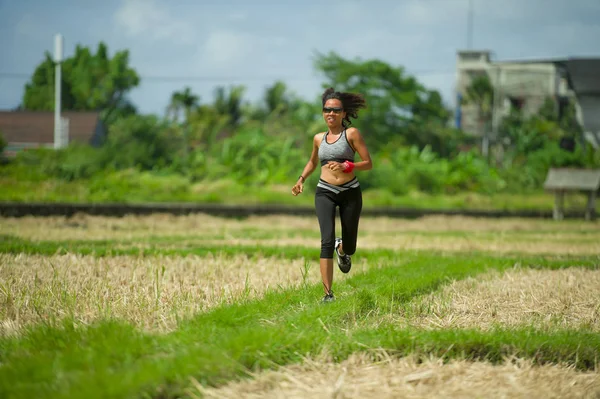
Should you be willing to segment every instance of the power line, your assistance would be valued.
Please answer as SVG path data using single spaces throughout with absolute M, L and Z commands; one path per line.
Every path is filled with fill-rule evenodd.
M 237 80 L 252 80 L 281 79 L 297 79 L 299 76 L 289 76 L 285 77 L 273 75 L 274 76 L 145 76 L 141 75 L 139 79 L 155 81 L 179 81 L 183 80 L 204 81 Z M 17 79 L 26 79 L 31 77 L 31 74 L 12 72 L 0 72 L 0 78 Z M 301 77 L 304 79 L 309 79 L 306 77 Z
M 186 76 L 155 76 L 149 75 L 147 76 L 141 75 L 139 79 L 146 81 L 166 82 L 173 81 L 204 81 L 208 82 L 234 80 L 254 81 L 275 80 L 311 80 L 317 78 L 304 75 L 293 75 L 283 76 L 279 75 L 263 76 Z M 415 75 L 442 74 L 453 74 L 457 71 L 453 69 L 433 69 L 429 70 L 406 70 L 406 74 Z M 0 78 L 13 79 L 26 79 L 31 78 L 32 74 L 19 73 L 15 72 L 0 72 Z
M 264 75 L 265 76 L 249 75 L 245 76 L 241 75 L 237 76 L 210 76 L 206 75 L 190 76 L 140 75 L 139 77 L 142 81 L 163 82 L 194 81 L 202 82 L 233 81 L 252 81 L 295 80 L 295 81 L 302 80 L 307 81 L 319 78 L 315 76 L 299 75 L 290 75 L 284 76 L 275 74 L 270 76 Z M 404 70 L 407 75 L 417 75 L 421 76 L 432 75 L 455 75 L 461 68 L 427 69 L 414 70 L 406 69 Z M 0 79 L 27 79 L 31 78 L 33 74 L 14 72 L 4 72 L 0 71 Z M 553 73 L 549 71 L 531 70 L 524 67 L 523 69 L 507 70 L 509 73 L 526 74 L 546 74 Z M 589 72 L 578 72 L 576 75 L 580 77 L 597 77 L 598 73 L 594 70 Z M 516 61 L 515 64 L 520 64 Z
M 11 78 L 18 78 L 16 79 L 24 78 L 28 78 L 32 76 L 28 74 L 17 73 L 11 72 L 0 72 L 0 77 Z
M 472 50 L 473 32 L 473 0 L 468 0 L 468 8 L 467 29 L 467 49 Z

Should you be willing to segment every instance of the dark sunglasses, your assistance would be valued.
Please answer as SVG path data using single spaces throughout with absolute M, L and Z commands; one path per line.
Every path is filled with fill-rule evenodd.
M 334 112 L 335 114 L 339 114 L 339 113 L 343 112 L 343 108 L 339 107 L 323 107 L 323 113 L 327 113 Z

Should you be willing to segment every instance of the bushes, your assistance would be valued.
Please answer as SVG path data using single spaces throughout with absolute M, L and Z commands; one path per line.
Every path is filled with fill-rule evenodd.
M 175 136 L 166 123 L 161 121 L 156 116 L 143 116 L 137 115 L 118 120 L 112 125 L 109 132 L 107 141 L 102 149 L 106 166 L 117 170 L 121 169 L 136 168 L 143 170 L 151 170 L 157 168 L 164 168 L 171 165 L 183 156 L 181 137 Z
M 38 170 L 39 178 L 52 177 L 68 181 L 92 178 L 98 174 L 109 175 L 114 172 L 132 170 L 153 172 L 150 176 L 181 176 L 182 180 L 191 183 L 195 181 L 215 181 L 228 179 L 244 185 L 293 184 L 311 154 L 292 145 L 292 138 L 277 140 L 268 137 L 259 129 L 252 129 L 223 140 L 209 150 L 198 149 L 190 153 L 189 161 L 184 170 L 181 158 L 175 150 L 172 154 L 161 148 L 158 162 L 151 162 L 153 155 L 159 151 L 155 144 L 144 142 L 138 147 L 134 142 L 126 143 L 116 137 L 111 145 L 98 149 L 87 146 L 74 144 L 63 150 L 39 149 L 23 152 L 18 155 L 16 162 L 27 170 Z M 420 151 L 417 147 L 403 148 L 372 155 L 374 166 L 373 170 L 358 175 L 363 189 L 383 189 L 399 197 L 414 190 L 430 194 L 454 194 L 467 191 L 489 194 L 500 192 L 517 192 L 523 190 L 540 189 L 549 167 L 564 166 L 586 166 L 582 154 L 566 152 L 553 144 L 534 152 L 522 161 L 514 162 L 511 168 L 499 169 L 488 166 L 487 161 L 474 151 L 460 153 L 451 159 L 441 158 L 427 147 Z M 117 177 L 113 182 L 117 191 L 121 191 L 121 183 Z M 26 180 L 37 179 L 29 171 Z M 128 189 L 136 189 L 127 182 Z M 123 150 L 116 150 L 118 143 Z M 113 184 L 107 181 L 101 184 Z
M 19 152 L 14 163 L 36 169 L 40 173 L 47 177 L 54 177 L 64 180 L 88 179 L 99 173 L 109 170 L 123 170 L 132 168 L 142 170 L 164 169 L 172 165 L 179 155 L 177 137 L 170 138 L 168 129 L 155 117 L 134 116 L 120 120 L 111 126 L 107 141 L 101 148 L 94 148 L 89 145 L 73 142 L 68 147 L 58 150 L 47 148 L 38 148 Z
M 147 171 L 143 172 L 132 169 L 117 171 L 107 171 L 104 174 L 96 176 L 89 181 L 88 187 L 91 197 L 98 201 L 105 202 L 135 202 L 186 201 L 190 199 L 190 183 L 188 179 L 183 176 L 174 174 L 162 176 L 156 173 Z
M 207 180 L 217 180 L 225 178 L 230 178 L 245 184 L 289 183 L 291 176 L 296 176 L 300 174 L 310 154 L 294 147 L 294 137 L 275 138 L 267 136 L 263 130 L 259 128 L 250 129 L 243 129 L 233 136 L 222 140 L 212 147 L 209 151 L 195 152 L 192 157 L 192 162 L 190 166 L 191 173 L 197 176 L 201 176 Z
M 581 168 L 595 168 L 600 167 L 600 153 L 589 146 L 586 150 L 579 147 L 573 152 L 564 150 L 555 142 L 547 142 L 543 147 L 526 155 L 521 155 L 513 160 L 510 166 L 499 170 L 507 184 L 507 191 L 514 192 L 535 190 L 540 188 L 545 180 L 547 173 L 550 168 L 562 168 L 566 167 Z
M 0 132 L 0 155 L 2 154 L 7 145 L 7 142 L 4 137 L 1 131 Z
M 55 177 L 63 180 L 70 181 L 78 179 L 86 179 L 103 170 L 106 166 L 103 151 L 86 145 L 76 143 L 72 143 L 68 147 L 58 150 L 47 148 L 37 148 L 19 152 L 16 157 L 15 162 L 17 166 L 24 166 L 34 171 L 41 176 L 50 177 Z
M 243 125 L 228 137 L 222 138 L 211 144 L 201 142 L 186 158 L 181 131 L 153 116 L 134 116 L 117 121 L 111 128 L 106 143 L 100 148 L 74 143 L 64 149 L 58 150 L 42 148 L 20 152 L 12 164 L 2 168 L 2 174 L 21 181 L 38 182 L 51 178 L 69 181 L 84 179 L 88 181 L 90 189 L 105 193 L 114 190 L 114 195 L 102 194 L 104 200 L 125 198 L 130 191 L 140 198 L 147 194 L 149 200 L 160 198 L 177 200 L 188 196 L 189 187 L 195 182 L 231 181 L 240 186 L 293 185 L 310 156 L 310 137 L 269 128 L 264 124 L 256 123 Z M 428 146 L 422 149 L 416 147 L 388 146 L 377 152 L 372 151 L 374 170 L 358 173 L 362 188 L 385 191 L 394 196 L 402 196 L 414 191 L 435 195 L 454 194 L 467 191 L 488 194 L 503 192 L 513 193 L 540 189 L 550 167 L 599 167 L 600 155 L 590 147 L 585 153 L 578 148 L 574 153 L 560 149 L 557 141 L 533 133 L 528 136 L 519 136 L 519 141 L 505 153 L 505 164 L 493 167 L 476 151 L 464 151 L 444 158 Z M 138 187 L 137 180 L 143 178 L 147 182 Z M 518 149 L 524 146 L 530 149 L 525 154 Z M 314 180 L 318 175 L 318 169 L 310 179 Z
M 58 158 L 58 162 L 52 165 L 55 170 L 54 175 L 67 181 L 90 178 L 105 168 L 105 156 L 102 151 L 87 145 L 77 144 L 73 144 L 64 150 L 57 152 Z
M 468 191 L 491 192 L 501 190 L 506 184 L 497 172 L 488 166 L 484 159 L 479 156 L 474 152 L 464 152 L 451 159 L 441 158 L 427 147 L 420 151 L 416 146 L 411 148 L 400 148 L 380 158 L 373 154 L 374 169 L 360 178 L 364 183 L 365 188 L 386 188 L 394 194 L 402 195 L 414 190 L 432 194 L 451 194 L 461 191 Z
M 362 189 L 377 188 L 381 188 L 386 190 L 395 195 L 401 196 L 407 194 L 410 190 L 408 182 L 404 174 L 400 173 L 392 161 L 384 158 L 385 159 L 374 159 L 374 168 L 366 174 L 360 176 L 360 182 Z

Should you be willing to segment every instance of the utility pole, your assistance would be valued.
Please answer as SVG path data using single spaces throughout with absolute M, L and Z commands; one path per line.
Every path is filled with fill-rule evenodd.
M 61 116 L 61 83 L 62 79 L 61 74 L 61 67 L 63 56 L 63 38 L 61 34 L 56 34 L 55 37 L 54 55 L 55 69 L 55 105 L 54 128 L 54 149 L 63 148 Z
M 486 126 L 485 135 L 487 136 L 484 138 L 485 144 L 484 152 L 489 163 L 489 152 L 490 140 L 497 142 L 498 140 L 498 133 L 501 114 L 500 115 L 501 107 L 501 95 L 500 91 L 501 83 L 501 71 L 499 65 L 493 65 L 490 72 L 492 73 L 491 80 L 493 93 L 492 93 L 491 116 L 491 126 Z M 491 127 L 491 137 L 488 136 L 488 131 Z
M 472 50 L 473 40 L 473 0 L 468 0 L 468 9 L 467 30 L 467 48 L 468 50 Z

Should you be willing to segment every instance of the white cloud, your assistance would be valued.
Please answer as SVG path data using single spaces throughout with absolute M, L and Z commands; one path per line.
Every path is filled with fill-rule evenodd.
M 339 2 L 333 5 L 331 8 L 336 10 L 335 12 L 336 14 L 335 19 L 339 21 L 351 22 L 360 21 L 363 16 L 364 18 L 365 10 L 364 3 L 362 4 L 356 1 L 342 1 L 344 2 Z M 323 9 L 318 10 L 319 14 L 322 13 Z
M 184 19 L 174 17 L 169 11 L 169 8 L 160 5 L 154 0 L 124 0 L 121 6 L 117 10 L 114 15 L 114 19 L 120 29 L 130 36 L 144 36 L 160 40 L 164 39 L 179 43 L 189 43 L 193 40 L 194 34 L 193 26 Z
M 578 0 L 575 8 L 573 2 L 569 2 L 558 0 L 506 0 L 502 1 L 474 1 L 474 19 L 486 20 L 496 24 L 527 21 L 532 27 L 550 22 L 564 21 L 575 16 L 578 20 L 586 8 L 593 8 L 596 0 L 588 1 L 588 5 L 585 0 Z
M 282 36 L 263 36 L 244 31 L 228 29 L 217 29 L 209 32 L 199 51 L 197 58 L 197 63 L 200 68 L 220 74 L 233 74 L 247 76 L 264 76 L 274 66 L 281 65 L 282 50 L 286 48 L 289 39 Z
M 449 103 L 453 101 L 455 51 L 466 47 L 468 0 L 405 0 L 394 2 L 387 0 L 332 0 L 327 3 L 278 2 L 269 7 L 265 2 L 251 3 L 204 1 L 118 0 L 114 2 L 96 2 L 93 12 L 98 22 L 89 23 L 89 7 L 69 6 L 64 1 L 55 7 L 34 9 L 23 6 L 14 10 L 12 18 L 6 18 L 9 28 L 15 33 L 14 48 L 34 48 L 40 54 L 46 49 L 52 49 L 56 26 L 62 28 L 68 49 L 70 40 L 93 46 L 100 40 L 106 41 L 111 49 L 130 49 L 132 66 L 143 76 L 202 77 L 197 81 L 176 80 L 170 81 L 144 80 L 134 96 L 142 109 L 155 108 L 159 98 L 166 102 L 172 91 L 189 84 L 205 99 L 210 98 L 214 85 L 229 83 L 228 77 L 236 77 L 232 82 L 248 85 L 248 97 L 253 93 L 262 94 L 262 87 L 280 78 L 301 95 L 312 99 L 320 90 L 321 74 L 314 70 L 311 59 L 314 51 L 326 53 L 332 50 L 346 58 L 378 59 L 395 66 L 401 65 L 428 87 L 439 89 Z M 600 37 L 599 16 L 600 0 L 580 0 L 568 2 L 560 0 L 472 0 L 474 7 L 473 45 L 477 48 L 491 49 L 501 59 L 599 55 L 592 37 Z M 31 52 L 14 51 L 14 70 L 31 69 L 40 59 Z
M 420 2 L 410 1 L 412 2 L 399 4 L 396 12 L 399 14 L 403 23 L 411 25 L 430 25 L 436 22 L 439 22 L 439 13 L 433 12 L 434 7 L 429 4 Z
M 541 44 L 532 53 L 539 52 L 538 56 L 543 56 L 547 57 L 552 56 L 558 57 L 581 56 L 591 56 L 598 57 L 599 54 L 597 45 L 593 38 L 600 38 L 600 25 L 574 25 L 570 23 L 559 23 L 546 26 L 539 30 L 534 39 Z
M 15 28 L 15 32 L 19 35 L 28 36 L 31 32 L 37 25 L 34 18 L 31 14 L 26 14 L 21 17 L 17 23 Z
M 251 52 L 251 38 L 238 32 L 222 30 L 210 32 L 205 42 L 202 56 L 203 60 L 212 64 L 223 65 L 229 63 L 240 61 Z
M 244 21 L 247 20 L 248 17 L 246 13 L 242 12 L 236 12 L 229 14 L 227 18 L 231 21 L 238 22 Z
M 468 0 L 459 1 L 437 0 L 421 1 L 423 0 L 411 0 L 398 3 L 395 9 L 390 12 L 398 19 L 398 23 L 404 25 L 408 25 L 420 28 L 424 26 L 440 28 L 442 24 L 454 24 L 458 21 L 467 19 L 468 7 Z
M 385 29 L 379 28 L 359 31 L 349 34 L 348 38 L 337 46 L 336 51 L 343 56 L 351 58 L 358 56 L 363 59 L 373 59 L 371 58 L 383 59 L 382 57 L 392 62 L 400 62 L 405 63 L 408 59 L 415 61 L 434 44 L 435 39 L 433 35 L 428 32 L 417 31 L 405 32 L 407 31 L 395 32 L 391 32 Z
M 16 24 L 15 29 L 16 34 L 29 39 L 40 40 L 47 40 L 51 45 L 53 42 L 53 35 L 44 19 L 37 18 L 32 13 L 27 13 L 20 18 Z

